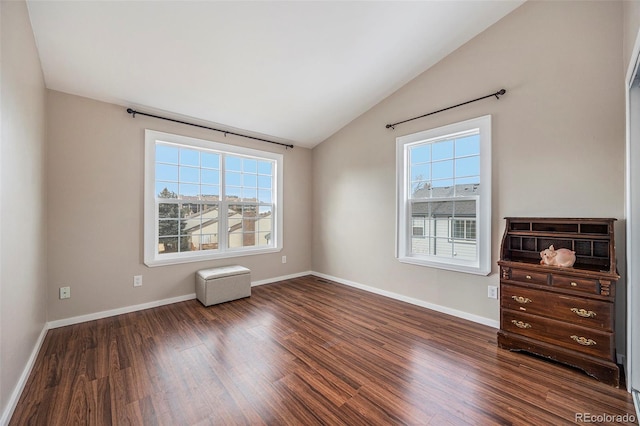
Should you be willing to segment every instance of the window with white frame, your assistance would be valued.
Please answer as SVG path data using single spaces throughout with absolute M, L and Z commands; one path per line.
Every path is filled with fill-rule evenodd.
M 397 170 L 397 257 L 402 262 L 485 275 L 491 271 L 491 116 L 485 116 L 397 138 L 396 142 Z
M 154 266 L 280 251 L 282 238 L 282 155 L 149 130 L 145 131 L 145 198 L 144 241 L 145 265 Z

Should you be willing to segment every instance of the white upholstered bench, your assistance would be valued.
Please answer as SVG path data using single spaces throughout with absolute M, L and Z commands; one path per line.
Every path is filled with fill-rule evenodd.
M 249 269 L 238 265 L 230 265 L 197 271 L 196 276 L 196 297 L 203 305 L 208 306 L 251 296 L 251 281 Z

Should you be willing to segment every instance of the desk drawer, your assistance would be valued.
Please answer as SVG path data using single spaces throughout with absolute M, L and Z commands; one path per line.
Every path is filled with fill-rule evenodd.
M 501 288 L 501 304 L 502 308 L 556 319 L 589 328 L 606 331 L 612 331 L 613 303 L 609 302 L 565 295 L 554 292 L 503 284 Z
M 555 320 L 525 313 L 503 310 L 501 316 L 501 328 L 506 331 L 518 334 L 580 352 L 602 358 L 613 359 L 614 338 L 613 333 L 594 330 L 579 326 L 565 323 Z
M 545 273 L 535 272 L 513 268 L 511 270 L 510 279 L 513 281 L 517 281 L 525 283 L 530 283 L 537 284 L 548 285 L 549 281 L 549 274 Z
M 580 291 L 592 294 L 600 294 L 600 287 L 598 281 L 594 279 L 590 279 L 578 278 L 567 276 L 557 275 L 553 275 L 552 280 L 552 285 L 555 287 Z

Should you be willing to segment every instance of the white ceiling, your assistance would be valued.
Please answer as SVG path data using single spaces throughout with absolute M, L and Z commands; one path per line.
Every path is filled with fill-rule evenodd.
M 28 6 L 47 88 L 140 109 L 145 107 L 206 121 L 306 147 L 315 146 L 521 4 L 523 0 L 501 1 L 289 1 L 203 1 L 29 1 Z

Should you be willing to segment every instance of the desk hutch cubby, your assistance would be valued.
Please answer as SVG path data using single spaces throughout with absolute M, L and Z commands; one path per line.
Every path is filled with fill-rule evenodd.
M 618 387 L 620 375 L 615 356 L 615 285 L 619 277 L 617 273 L 614 236 L 614 219 L 532 218 L 507 217 L 500 253 L 500 329 L 498 333 L 498 343 L 501 348 L 517 351 L 526 351 L 576 367 L 599 380 Z M 573 267 L 546 266 L 540 264 L 540 252 L 552 245 L 556 249 L 565 248 L 575 251 L 576 261 Z

